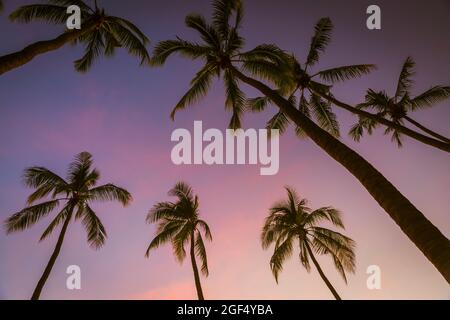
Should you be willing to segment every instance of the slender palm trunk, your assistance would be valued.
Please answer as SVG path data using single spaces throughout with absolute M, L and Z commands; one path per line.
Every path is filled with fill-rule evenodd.
M 364 118 L 368 118 L 374 120 L 379 123 L 396 130 L 401 133 L 406 135 L 418 141 L 431 146 L 450 153 L 450 143 L 446 142 L 439 138 L 439 140 L 430 137 L 403 126 L 395 123 L 384 118 L 379 116 L 354 107 L 340 101 L 330 95 L 324 94 L 318 91 L 314 91 L 314 93 L 334 104 L 339 107 Z
M 191 260 L 194 276 L 195 282 L 198 298 L 198 300 L 204 300 L 204 297 L 201 285 L 199 273 L 195 257 L 195 238 L 194 231 L 192 231 L 191 236 L 191 243 L 190 252 Z
M 260 81 L 250 78 L 233 68 L 234 74 L 243 82 L 255 88 L 268 97 L 297 125 L 302 128 L 311 139 L 334 159 L 345 167 L 352 175 L 356 177 L 372 196 L 408 237 L 422 252 L 427 258 L 438 270 L 450 284 L 450 241 L 398 190 L 378 171 L 367 161 L 354 151 L 322 129 L 273 90 Z
M 325 275 L 319 264 L 314 255 L 308 243 L 306 243 L 306 247 L 310 257 L 319 273 L 322 279 L 325 283 L 333 295 L 336 300 L 342 300 L 341 298 L 331 283 Z
M 53 39 L 34 43 L 17 52 L 3 56 L 0 56 L 0 75 L 22 66 L 29 62 L 37 56 L 43 54 L 54 51 L 75 40 L 85 33 L 93 29 L 96 25 L 96 21 L 89 21 L 84 24 L 80 30 L 68 31 Z
M 450 139 L 447 138 L 427 128 L 419 123 L 413 119 L 407 116 L 405 116 L 404 119 L 406 120 L 423 131 L 434 137 L 443 141 L 447 143 L 450 143 Z
M 41 277 L 38 282 L 34 291 L 32 295 L 31 300 L 39 300 L 40 295 L 43 288 L 49 276 L 58 256 L 59 255 L 68 226 L 72 216 L 72 210 L 67 217 L 64 223 L 59 236 L 56 246 L 46 267 Z

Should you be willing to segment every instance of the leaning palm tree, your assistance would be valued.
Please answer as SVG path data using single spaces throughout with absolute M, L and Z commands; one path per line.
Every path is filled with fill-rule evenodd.
M 125 206 L 130 203 L 132 198 L 129 192 L 112 184 L 97 186 L 100 175 L 99 171 L 92 167 L 93 161 L 92 156 L 85 151 L 76 156 L 74 161 L 70 164 L 66 180 L 55 173 L 43 167 L 31 167 L 26 169 L 24 175 L 24 181 L 27 186 L 36 189 L 28 198 L 27 202 L 29 206 L 14 214 L 7 219 L 5 223 L 7 233 L 22 231 L 29 228 L 61 205 L 62 208 L 46 229 L 39 240 L 45 240 L 58 226 L 62 225 L 56 246 L 44 271 L 32 295 L 32 300 L 38 300 L 42 290 L 49 276 L 59 254 L 64 240 L 69 223 L 80 219 L 87 232 L 87 241 L 92 248 L 99 249 L 104 245 L 107 236 L 104 226 L 91 206 L 94 201 L 118 201 Z M 38 200 L 45 199 L 45 201 L 35 204 Z
M 128 20 L 106 14 L 104 9 L 98 7 L 96 0 L 94 9 L 87 5 L 85 0 L 47 0 L 42 4 L 37 4 L 22 6 L 9 15 L 11 20 L 26 23 L 41 20 L 54 24 L 65 24 L 68 18 L 67 7 L 71 5 L 77 5 L 81 11 L 82 24 L 81 29 L 70 30 L 53 39 L 34 43 L 17 52 L 0 57 L 0 74 L 13 70 L 31 61 L 36 56 L 56 50 L 70 43 L 81 43 L 85 48 L 84 56 L 75 61 L 75 69 L 80 72 L 87 72 L 96 59 L 103 55 L 112 56 L 118 47 L 124 47 L 132 56 L 137 56 L 142 64 L 147 63 L 150 58 L 146 48 L 149 40 L 141 30 Z
M 336 269 L 347 283 L 345 271 L 355 273 L 355 244 L 353 240 L 338 232 L 319 226 L 321 222 L 326 221 L 330 222 L 337 227 L 344 228 L 341 212 L 332 207 L 323 207 L 313 211 L 307 207 L 307 199 L 301 199 L 292 188 L 286 187 L 289 199 L 276 203 L 270 210 L 270 215 L 266 218 L 261 237 L 262 245 L 265 250 L 274 244 L 274 252 L 270 261 L 270 266 L 277 283 L 279 274 L 283 267 L 283 263 L 291 256 L 294 250 L 294 245 L 298 240 L 299 258 L 304 268 L 310 273 L 310 260 L 311 260 L 325 283 L 337 301 L 342 299 L 325 275 L 317 260 L 315 255 L 331 255 Z
M 332 111 L 331 106 L 333 104 L 359 116 L 365 123 L 369 122 L 386 126 L 388 132 L 392 131 L 405 134 L 416 140 L 450 153 L 450 145 L 449 141 L 443 141 L 439 138 L 435 139 L 404 126 L 401 122 L 387 119 L 379 114 L 374 114 L 365 111 L 360 108 L 353 107 L 335 98 L 331 92 L 333 84 L 361 76 L 367 74 L 375 69 L 375 65 L 369 64 L 365 64 L 342 66 L 324 70 L 311 72 L 311 70 L 319 61 L 320 55 L 326 48 L 331 40 L 331 34 L 333 29 L 333 25 L 330 18 L 321 18 L 315 26 L 314 34 L 311 40 L 309 52 L 303 64 L 293 55 L 291 55 L 288 69 L 283 71 L 290 80 L 284 83 L 289 85 L 283 91 L 289 93 L 289 96 L 295 96 L 297 92 L 299 104 L 298 108 L 308 116 L 312 113 L 319 123 L 328 131 L 335 136 L 339 137 L 339 129 L 336 117 Z M 288 120 L 283 114 L 276 114 L 278 121 L 284 121 L 283 126 L 287 126 Z M 304 98 L 309 94 L 309 99 Z
M 209 25 L 202 16 L 195 14 L 186 17 L 186 25 L 200 34 L 201 42 L 193 42 L 178 38 L 160 42 L 154 49 L 151 63 L 156 66 L 164 64 L 169 56 L 176 53 L 191 59 L 200 59 L 205 63 L 191 82 L 191 86 L 172 111 L 172 120 L 176 112 L 193 104 L 206 95 L 215 76 L 221 76 L 225 82 L 226 96 L 225 106 L 232 111 L 230 126 L 235 128 L 240 126 L 240 118 L 245 109 L 245 95 L 239 87 L 239 81 L 254 88 L 267 97 L 298 127 L 317 145 L 354 175 L 409 238 L 433 264 L 450 284 L 450 242 L 403 194 L 366 160 L 315 123 L 279 93 L 261 80 L 269 81 L 278 88 L 283 88 L 283 84 L 286 80 L 279 69 L 286 65 L 286 53 L 273 45 L 261 45 L 249 51 L 243 51 L 244 39 L 238 35 L 243 15 L 241 2 L 237 0 L 214 0 L 213 5 L 213 22 Z
M 411 98 L 411 87 L 413 83 L 411 77 L 414 73 L 415 62 L 411 57 L 407 57 L 404 63 L 399 77 L 394 97 L 389 97 L 385 91 L 376 91 L 369 89 L 365 97 L 365 102 L 361 103 L 357 107 L 361 109 L 373 109 L 379 117 L 388 118 L 396 124 L 403 125 L 404 121 L 408 122 L 428 134 L 446 143 L 450 143 L 450 139 L 443 136 L 426 127 L 417 121 L 411 118 L 408 113 L 426 108 L 432 107 L 434 104 L 450 98 L 450 86 L 444 86 L 438 85 L 434 86 L 413 98 Z M 351 128 L 350 135 L 358 142 L 366 130 L 370 135 L 378 123 L 372 119 L 364 118 L 360 118 L 359 122 Z M 385 135 L 392 132 L 392 140 L 396 141 L 400 147 L 402 144 L 402 132 L 388 126 L 385 131 Z
M 177 202 L 161 202 L 156 204 L 150 211 L 147 217 L 147 223 L 158 223 L 157 234 L 148 247 L 146 253 L 146 257 L 148 257 L 152 249 L 155 249 L 169 241 L 172 243 L 174 253 L 180 264 L 185 259 L 186 255 L 185 245 L 189 245 L 190 249 L 190 257 L 193 270 L 196 289 L 199 300 L 204 300 L 204 296 L 201 284 L 199 272 L 196 260 L 196 256 L 200 259 L 202 264 L 201 269 L 202 273 L 206 278 L 209 274 L 206 251 L 201 231 L 203 231 L 206 239 L 212 241 L 212 236 L 208 224 L 203 220 L 199 219 L 199 201 L 198 196 L 194 195 L 191 187 L 185 183 L 179 182 L 169 191 L 169 195 L 177 198 Z

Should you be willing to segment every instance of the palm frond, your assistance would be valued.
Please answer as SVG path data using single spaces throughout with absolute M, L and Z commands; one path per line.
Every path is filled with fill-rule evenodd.
M 150 64 L 154 66 L 160 66 L 164 64 L 169 56 L 174 53 L 179 53 L 184 56 L 190 58 L 195 59 L 201 57 L 205 57 L 212 51 L 210 47 L 200 45 L 196 43 L 189 42 L 181 39 L 171 40 L 162 41 L 157 44 L 153 50 L 152 58 L 150 60 Z
M 14 232 L 18 231 L 22 231 L 30 227 L 36 223 L 42 218 L 48 215 L 52 211 L 59 205 L 59 199 L 45 202 L 25 208 L 18 212 L 10 216 L 5 222 L 6 231 L 8 234 Z
M 363 64 L 361 65 L 355 65 L 345 66 L 324 70 L 319 72 L 318 75 L 325 81 L 333 83 L 341 81 L 349 80 L 355 78 L 368 74 L 376 68 L 376 66 L 372 64 Z
M 115 52 L 116 52 L 116 48 L 121 47 L 121 45 L 111 32 L 103 32 L 104 42 L 105 45 L 104 54 L 106 57 L 110 57 L 114 56 Z
M 170 190 L 169 189 L 168 195 L 177 197 L 181 200 L 183 199 L 187 199 L 191 201 L 193 200 L 193 192 L 192 188 L 185 182 L 181 181 L 177 182 L 175 186 Z
M 309 84 L 309 89 L 315 91 L 313 92 L 318 92 L 322 94 L 328 95 L 332 95 L 330 91 L 332 87 L 331 85 L 328 85 L 317 82 L 313 80 L 311 80 Z
M 243 70 L 249 73 L 254 76 L 268 81 L 272 83 L 281 90 L 287 91 L 288 86 L 291 85 L 290 80 L 280 69 L 280 66 L 273 62 L 262 59 L 250 59 L 243 61 L 241 66 Z
M 82 223 L 86 230 L 87 234 L 87 239 L 90 246 L 95 249 L 98 249 L 104 245 L 107 236 L 106 231 L 101 221 L 92 209 L 86 204 L 84 208 Z
M 268 97 L 264 96 L 262 97 L 260 97 L 250 98 L 246 100 L 246 105 L 245 103 L 246 110 L 249 110 L 253 112 L 260 112 L 264 111 L 268 104 L 269 104 L 270 100 Z
M 435 104 L 450 98 L 450 86 L 433 86 L 433 87 L 412 99 L 408 103 L 409 108 L 413 111 L 427 107 L 431 107 Z
M 310 226 L 314 226 L 321 222 L 325 220 L 329 221 L 334 225 L 341 228 L 345 228 L 342 219 L 342 213 L 338 210 L 332 207 L 328 206 L 329 207 L 323 207 L 315 210 L 308 214 L 304 222 L 306 226 L 307 225 Z
M 64 221 L 70 217 L 72 210 L 73 207 L 71 203 L 67 203 L 64 207 L 57 215 L 45 230 L 41 236 L 39 240 L 40 241 L 42 241 L 46 239 L 53 231 L 56 227 L 57 227 Z
M 77 5 L 83 11 L 88 11 L 93 12 L 92 8 L 85 3 L 85 1 L 81 0 L 46 0 L 50 3 L 65 7 L 67 8 L 69 6 L 73 5 Z
M 23 180 L 26 186 L 33 188 L 37 188 L 41 187 L 45 185 L 60 186 L 67 186 L 67 182 L 62 178 L 56 174 L 46 168 L 42 167 L 30 167 L 24 170 Z
M 285 241 L 278 246 L 276 246 L 273 254 L 270 261 L 270 266 L 273 274 L 277 283 L 279 278 L 279 274 L 282 270 L 284 261 L 288 259 L 292 254 L 293 250 L 293 242 L 291 237 L 288 237 Z
M 108 17 L 106 23 L 108 26 L 108 31 L 112 33 L 114 37 L 123 48 L 127 49 L 128 53 L 139 58 L 141 65 L 150 61 L 150 56 L 148 52 L 146 47 L 149 42 L 148 38 L 135 26 L 131 22 L 115 17 Z
M 311 268 L 309 260 L 309 256 L 307 247 L 308 243 L 306 242 L 309 240 L 305 239 L 304 241 L 300 241 L 300 251 L 299 255 L 300 261 L 305 269 L 306 269 L 308 273 L 310 272 Z
M 160 202 L 156 204 L 155 204 L 149 212 L 146 219 L 147 223 L 154 223 L 159 221 L 163 219 L 177 219 L 181 218 L 175 213 L 177 213 L 175 207 L 177 206 L 173 203 L 169 202 Z
M 51 194 L 53 198 L 58 194 L 62 193 L 67 192 L 70 187 L 69 186 L 64 179 L 47 169 L 42 167 L 31 167 L 26 169 L 23 176 L 23 180 L 25 184 L 29 187 L 37 189 L 28 197 L 27 202 L 30 206 L 32 204 L 37 200 L 41 199 Z
M 90 170 L 85 177 L 84 186 L 86 186 L 88 188 L 95 186 L 100 178 L 100 173 L 98 169 L 94 168 L 95 169 Z
M 145 256 L 148 257 L 152 249 L 155 249 L 164 244 L 167 242 L 171 241 L 172 238 L 182 226 L 179 221 L 167 221 L 159 225 L 159 233 L 156 235 L 147 248 Z
M 191 86 L 187 93 L 183 96 L 174 108 L 171 113 L 171 119 L 174 120 L 175 115 L 177 111 L 184 109 L 190 105 L 194 104 L 206 95 L 211 85 L 212 79 L 215 74 L 216 70 L 216 66 L 211 64 L 207 64 L 199 71 L 191 82 Z
M 245 44 L 245 39 L 239 35 L 238 30 L 235 28 L 231 28 L 227 39 L 226 42 L 224 52 L 231 55 L 238 51 L 238 50 L 242 49 Z
M 267 122 L 266 127 L 267 130 L 279 130 L 280 134 L 284 133 L 287 128 L 289 124 L 289 120 L 285 113 L 281 111 L 279 111 Z
M 360 104 L 356 106 L 358 109 L 367 109 L 369 108 L 374 109 L 379 112 L 383 112 L 387 110 L 389 106 L 391 100 L 385 91 L 378 91 L 378 92 L 371 89 L 369 89 L 366 94 L 365 97 L 365 102 Z
M 285 188 L 286 192 L 287 190 L 288 198 L 290 206 L 291 213 L 296 213 L 297 211 L 297 206 L 300 202 L 301 201 L 299 196 L 294 188 L 287 186 Z
M 340 250 L 339 249 L 337 253 L 331 249 L 328 245 L 328 243 L 324 242 L 319 238 L 314 238 L 312 246 L 314 250 L 319 254 L 324 255 L 329 255 L 332 257 L 335 267 L 338 272 L 342 277 L 345 283 L 347 283 L 346 269 L 354 274 L 355 265 L 354 260 L 354 253 L 345 249 Z M 344 263 L 346 263 L 347 267 L 344 267 Z
M 184 224 L 179 230 L 172 238 L 172 242 L 173 252 L 175 256 L 180 263 L 182 263 L 186 256 L 186 255 L 185 245 L 187 245 L 191 237 L 191 233 L 194 232 L 193 229 L 192 224 L 188 222 L 185 222 Z M 190 244 L 194 246 L 194 243 Z
M 386 127 L 384 134 L 387 135 L 391 133 L 391 141 L 396 143 L 399 148 L 401 148 L 403 145 L 402 138 L 402 134 L 396 130 L 390 127 Z
M 315 118 L 321 127 L 327 131 L 331 134 L 336 137 L 340 136 L 339 128 L 339 124 L 337 120 L 336 116 L 332 110 L 331 105 L 321 100 L 317 95 L 313 94 L 309 104 L 313 113 Z
M 414 71 L 415 63 L 411 57 L 407 57 L 407 58 L 403 65 L 399 78 L 395 95 L 396 100 L 397 99 L 409 93 L 409 91 L 413 83 L 412 79 L 410 78 L 414 75 Z
M 79 186 L 80 183 L 84 183 L 85 178 L 87 177 L 91 169 L 93 162 L 92 155 L 87 152 L 81 152 L 75 156 L 74 160 L 70 163 L 68 172 L 68 176 L 70 183 Z
M 127 206 L 132 200 L 131 194 L 126 190 L 122 188 L 118 187 L 110 183 L 90 189 L 88 193 L 88 197 L 90 201 L 98 200 L 103 201 L 119 201 L 123 206 Z
M 196 255 L 200 258 L 201 264 L 201 272 L 207 277 L 209 274 L 207 259 L 206 249 L 201 235 L 200 232 L 197 232 L 195 238 L 195 251 Z
M 201 220 L 198 220 L 197 223 L 198 226 L 204 231 L 206 239 L 209 239 L 207 240 L 212 241 L 212 235 L 210 229 L 208 225 L 205 221 Z
M 66 23 L 67 19 L 67 7 L 62 6 L 58 5 L 44 4 L 36 4 L 32 5 L 28 5 L 22 6 L 17 9 L 11 13 L 9 17 L 11 21 L 23 23 L 29 23 L 36 20 L 43 20 L 50 23 L 57 24 L 61 24 Z
M 241 128 L 241 116 L 243 112 L 246 99 L 244 93 L 240 89 L 238 85 L 237 81 L 232 72 L 233 71 L 226 69 L 224 75 L 224 80 L 226 92 L 226 99 L 225 104 L 226 108 L 231 110 L 233 114 L 228 128 L 235 130 Z
M 125 28 L 132 32 L 140 41 L 143 45 L 147 45 L 150 44 L 150 40 L 136 25 L 129 21 L 125 19 L 119 17 L 113 16 L 108 17 L 113 20 L 115 22 L 120 24 Z
M 239 54 L 238 57 L 243 60 L 257 60 L 257 61 L 261 60 L 265 61 L 272 62 L 280 66 L 287 63 L 289 57 L 285 51 L 281 49 L 277 46 L 273 44 L 262 44 L 249 51 Z
M 285 232 L 287 225 L 283 221 L 285 215 L 290 213 L 289 203 L 284 202 L 275 204 L 277 205 L 272 206 L 270 216 L 266 217 L 264 225 L 262 230 L 261 237 L 261 242 L 263 249 L 267 249 L 272 243 L 277 242 L 283 232 Z
M 318 62 L 320 52 L 323 52 L 329 43 L 331 39 L 331 34 L 333 27 L 333 25 L 330 18 L 326 17 L 319 20 L 315 27 L 315 31 L 314 35 L 311 40 L 310 49 L 307 57 L 306 64 L 307 66 L 311 66 Z
M 102 34 L 99 29 L 95 31 L 88 33 L 87 36 L 86 41 L 88 41 L 88 44 L 85 49 L 84 55 L 79 59 L 74 62 L 75 68 L 78 72 L 84 73 L 88 71 L 91 67 L 94 61 L 99 58 L 105 49 L 105 44 L 103 40 Z
M 213 10 L 213 25 L 223 39 L 225 39 L 228 37 L 230 30 L 230 20 L 234 12 L 236 17 L 235 21 L 234 28 L 238 28 L 240 24 L 242 17 L 242 6 L 240 0 L 214 0 L 212 4 Z
M 371 135 L 374 129 L 378 126 L 378 122 L 372 119 L 368 118 L 360 118 L 358 122 L 350 128 L 349 135 L 354 141 L 359 142 L 360 140 L 363 136 L 365 131 L 370 135 Z
M 46 184 L 36 189 L 32 194 L 28 196 L 27 201 L 27 205 L 31 205 L 38 200 L 42 199 L 46 197 L 52 193 L 52 198 L 53 200 L 56 196 L 58 192 L 57 192 L 58 187 L 55 186 L 50 184 Z
M 217 30 L 210 25 L 208 25 L 203 17 L 197 14 L 190 14 L 185 19 L 185 25 L 199 32 L 201 37 L 206 43 L 208 46 L 212 46 L 216 49 L 221 50 L 222 46 L 221 38 Z
M 313 244 L 315 251 L 321 254 L 331 254 L 338 272 L 342 275 L 345 281 L 346 281 L 345 271 L 354 273 L 355 269 L 355 250 L 356 244 L 352 239 L 338 232 L 319 227 L 312 227 Z
M 302 93 L 300 97 L 299 103 L 299 107 L 298 108 L 300 112 L 306 116 L 306 117 L 311 118 L 309 102 L 308 101 L 305 97 L 303 93 Z M 295 129 L 296 135 L 300 138 L 307 138 L 308 136 L 304 130 L 300 127 L 298 126 L 297 125 Z

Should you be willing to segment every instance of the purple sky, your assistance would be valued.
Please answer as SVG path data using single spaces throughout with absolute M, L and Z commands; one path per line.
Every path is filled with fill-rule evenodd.
M 26 196 L 31 192 L 21 184 L 22 169 L 31 165 L 43 165 L 63 175 L 74 154 L 87 150 L 94 155 L 96 166 L 102 171 L 102 182 L 113 182 L 125 187 L 134 195 L 134 202 L 124 210 L 117 204 L 98 204 L 94 206 L 109 234 L 106 246 L 98 251 L 91 250 L 86 243 L 86 234 L 79 224 L 70 225 L 63 249 L 42 295 L 46 299 L 104 299 L 195 298 L 192 272 L 188 260 L 180 267 L 168 246 L 153 252 L 149 260 L 143 257 L 156 228 L 145 224 L 146 213 L 156 201 L 168 200 L 166 193 L 179 179 L 189 182 L 200 197 L 201 213 L 212 229 L 214 241 L 207 245 L 211 276 L 203 282 L 206 299 L 328 299 L 333 297 L 314 269 L 309 275 L 301 266 L 296 253 L 287 263 L 277 286 L 269 269 L 270 251 L 264 252 L 259 243 L 260 229 L 270 206 L 285 196 L 284 185 L 294 186 L 301 196 L 309 199 L 311 208 L 332 205 L 343 211 L 347 234 L 357 241 L 357 273 L 349 277 L 349 284 L 345 285 L 326 256 L 319 258 L 325 272 L 344 299 L 450 298 L 449 285 L 370 196 L 354 177 L 310 141 L 298 139 L 290 132 L 282 137 L 280 143 L 280 170 L 277 176 L 259 176 L 259 166 L 174 166 L 170 159 L 171 144 L 170 135 L 175 128 L 193 128 L 193 120 L 202 120 L 205 128 L 226 128 L 230 115 L 224 111 L 223 86 L 218 81 L 207 98 L 191 109 L 178 114 L 175 122 L 170 121 L 169 112 L 184 92 L 199 65 L 180 58 L 172 58 L 164 68 L 152 69 L 139 67 L 137 60 L 120 51 L 114 58 L 98 61 L 89 73 L 82 75 L 74 72 L 72 62 L 82 54 L 82 48 L 68 46 L 56 52 L 36 58 L 33 62 L 0 77 L 0 220 L 24 207 Z M 413 93 L 419 93 L 434 84 L 450 84 L 449 2 L 445 0 L 413 1 L 283 1 L 247 0 L 243 31 L 249 48 L 262 43 L 274 43 L 302 58 L 306 55 L 315 22 L 323 16 L 330 16 L 335 26 L 333 41 L 321 59 L 320 68 L 357 63 L 376 63 L 379 69 L 371 75 L 336 86 L 334 93 L 339 99 L 353 104 L 361 101 L 367 88 L 386 89 L 392 95 L 403 60 L 411 54 L 418 64 Z M 358 144 L 347 138 L 346 133 L 355 120 L 353 116 L 338 110 L 344 142 L 364 156 L 406 195 L 446 236 L 450 237 L 449 198 L 450 166 L 448 154 L 405 138 L 405 146 L 400 150 L 379 132 Z M 9 236 L 0 231 L 0 298 L 29 298 L 55 245 L 57 233 L 41 244 L 37 241 L 50 219 L 45 219 L 29 230 Z M 184 16 L 191 12 L 210 13 L 209 1 L 147 1 L 141 0 L 127 1 L 103 1 L 108 12 L 133 20 L 151 39 L 153 44 L 176 35 L 192 40 L 194 34 L 184 27 Z M 63 31 L 62 27 L 36 23 L 24 25 L 10 23 L 6 15 L 15 7 L 32 1 L 6 0 L 6 9 L 0 17 L 1 42 L 0 55 L 15 51 L 32 42 L 51 38 Z M 415 113 L 413 118 L 449 137 L 450 100 L 429 110 Z M 365 9 L 374 2 L 382 8 L 382 31 L 368 31 L 365 26 Z M 66 268 L 72 264 L 80 265 L 82 272 L 82 291 L 70 291 L 65 288 Z M 380 265 L 382 273 L 382 289 L 371 291 L 366 288 L 366 267 L 373 264 Z M 244 120 L 245 127 L 261 128 L 275 110 L 259 115 L 247 114 Z

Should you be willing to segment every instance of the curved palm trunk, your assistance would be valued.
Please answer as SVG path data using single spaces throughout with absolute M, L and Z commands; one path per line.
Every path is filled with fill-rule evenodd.
M 322 129 L 273 90 L 260 81 L 250 78 L 233 68 L 235 75 L 242 81 L 255 88 L 268 97 L 297 125 L 302 128 L 311 139 L 334 159 L 345 167 L 352 175 L 356 177 L 372 196 L 408 237 L 422 252 L 427 258 L 438 270 L 450 284 L 450 241 L 398 190 L 378 171 L 367 161 L 354 151 Z
M 423 131 L 434 137 L 443 141 L 447 143 L 450 143 L 450 139 L 447 138 L 427 128 L 411 118 L 407 116 L 405 116 L 404 119 L 406 120 Z
M 336 300 L 342 300 L 341 298 L 331 283 L 325 275 L 319 264 L 314 255 L 308 243 L 306 243 L 306 247 L 310 257 L 319 273 L 322 279 L 325 283 L 333 295 Z
M 14 69 L 24 65 L 29 62 L 34 58 L 39 55 L 49 52 L 54 51 L 60 48 L 66 44 L 76 39 L 85 33 L 93 29 L 97 24 L 93 21 L 88 21 L 80 30 L 70 31 L 65 33 L 53 39 L 34 43 L 26 47 L 20 51 L 0 57 L 0 75 L 1 75 Z
M 313 92 L 323 98 L 334 104 L 339 107 L 359 116 L 371 119 L 376 121 L 379 123 L 389 127 L 418 141 L 431 146 L 450 153 L 450 143 L 446 142 L 439 138 L 441 140 L 437 140 L 422 134 L 403 126 L 395 123 L 377 115 L 358 109 L 340 101 L 335 98 L 331 96 L 314 90 Z
M 204 297 L 201 285 L 199 273 L 195 257 L 195 241 L 194 230 L 191 234 L 191 243 L 190 252 L 191 260 L 194 276 L 197 293 L 198 297 L 198 300 L 204 300 Z
M 59 236 L 56 246 L 46 267 L 41 277 L 38 282 L 34 291 L 32 295 L 31 300 L 39 300 L 40 295 L 43 288 L 49 276 L 59 254 L 61 249 L 67 228 L 72 216 L 72 212 L 70 212 L 64 223 Z

